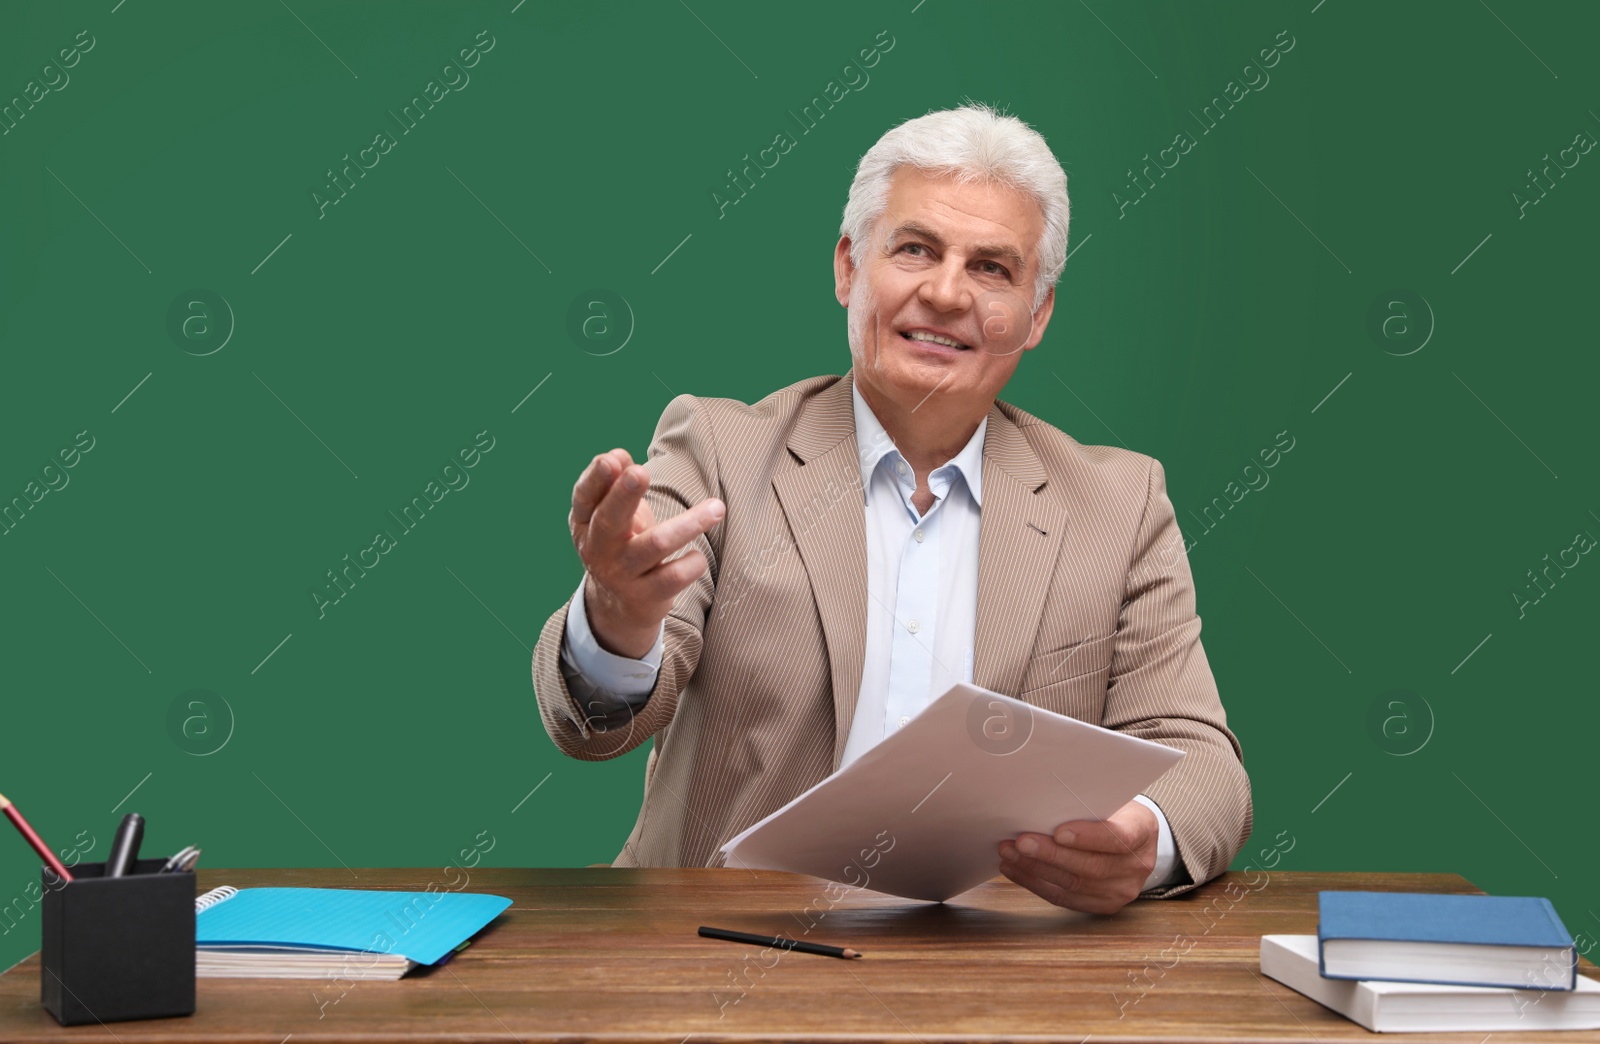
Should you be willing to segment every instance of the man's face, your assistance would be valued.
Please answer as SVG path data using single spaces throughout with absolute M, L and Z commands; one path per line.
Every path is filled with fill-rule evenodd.
M 1036 313 L 1031 309 L 1038 264 L 1036 249 L 1044 219 L 1034 200 L 1018 189 L 982 183 L 963 184 L 904 166 L 893 174 L 886 209 L 876 223 L 859 270 L 851 263 L 849 237 L 841 237 L 835 253 L 836 297 L 848 310 L 848 330 L 856 377 L 870 403 L 888 401 L 907 411 L 922 408 L 959 413 L 986 407 L 1010 379 L 1022 354 L 1040 342 L 1053 309 L 1053 288 Z M 940 343 L 928 337 L 954 340 L 959 348 Z

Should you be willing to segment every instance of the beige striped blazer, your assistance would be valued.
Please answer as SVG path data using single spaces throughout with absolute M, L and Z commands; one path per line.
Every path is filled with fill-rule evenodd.
M 654 689 L 641 710 L 621 722 L 594 719 L 569 691 L 558 660 L 568 605 L 548 618 L 532 656 L 532 677 L 543 724 L 561 751 L 583 761 L 616 757 L 655 737 L 647 762 L 642 808 L 614 866 L 719 866 L 719 845 L 837 770 L 853 718 L 863 668 L 867 613 L 865 524 L 849 374 L 810 377 L 754 403 L 679 395 L 665 409 L 648 450 L 649 504 L 659 520 L 715 495 L 728 506 L 724 521 L 695 542 L 710 564 L 706 574 L 679 595 L 665 623 L 663 659 Z M 1202 882 L 1224 871 L 1251 832 L 1250 786 L 1202 646 L 1191 575 L 1159 462 L 1124 449 L 1085 445 L 1007 402 L 992 403 L 984 443 L 973 683 L 1065 715 L 1183 749 L 1188 756 L 1146 791 L 1167 817 L 1190 881 Z M 1175 895 L 1193 884 L 1149 892 Z

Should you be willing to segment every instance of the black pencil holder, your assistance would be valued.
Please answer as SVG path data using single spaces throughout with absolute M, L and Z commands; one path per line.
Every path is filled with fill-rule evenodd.
M 112 878 L 104 877 L 105 863 L 81 863 L 71 869 L 74 879 L 63 883 L 49 868 L 43 868 L 41 975 L 41 1002 L 61 1025 L 188 1015 L 195 1011 L 195 876 L 193 872 L 159 873 L 165 859 L 140 859 L 128 875 Z

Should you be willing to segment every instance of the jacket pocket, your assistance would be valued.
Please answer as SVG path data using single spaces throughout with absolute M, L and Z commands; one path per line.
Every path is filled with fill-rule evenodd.
M 1113 654 L 1114 635 L 1106 635 L 1069 643 L 1058 648 L 1035 656 L 1024 673 L 1019 689 L 1019 698 L 1025 697 L 1028 693 L 1060 683 L 1108 672 Z
M 1017 698 L 1028 705 L 1095 725 L 1101 725 L 1103 721 L 1107 688 L 1104 673 L 1095 671 L 1031 688 L 1020 693 Z

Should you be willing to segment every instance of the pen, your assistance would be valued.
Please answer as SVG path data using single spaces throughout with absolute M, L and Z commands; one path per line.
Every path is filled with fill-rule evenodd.
M 818 955 L 852 959 L 862 957 L 862 953 L 853 949 L 800 941 L 783 937 L 769 937 L 731 930 L 702 926 L 698 930 L 699 936 L 703 937 L 785 949 Z
M 134 866 L 141 843 L 144 830 L 144 819 L 137 813 L 129 813 L 124 817 L 115 834 L 105 865 L 104 877 L 124 877 Z
M 168 859 L 159 872 L 163 873 L 187 871 L 192 869 L 201 854 L 201 849 L 190 844 Z
M 0 794 L 0 807 L 22 835 L 55 873 L 65 881 L 73 881 L 73 876 L 52 852 L 12 803 Z

